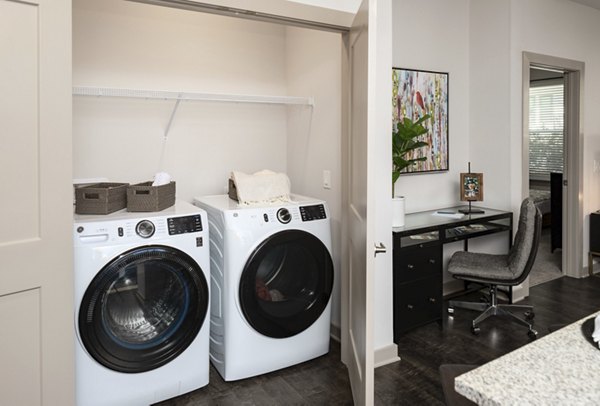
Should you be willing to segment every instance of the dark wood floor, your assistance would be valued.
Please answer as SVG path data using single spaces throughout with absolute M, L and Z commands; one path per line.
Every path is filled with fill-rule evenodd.
M 443 405 L 443 397 L 438 371 L 439 365 L 446 363 L 464 363 L 483 364 L 530 342 L 527 333 L 527 329 L 500 317 L 491 318 L 482 323 L 480 336 L 473 336 L 470 331 L 470 322 L 477 313 L 457 308 L 454 318 L 444 317 L 442 328 L 434 323 L 414 330 L 403 336 L 398 344 L 402 361 L 375 369 L 375 405 Z M 352 397 L 345 366 L 340 362 L 339 344 L 332 342 L 330 353 L 313 361 L 257 377 L 235 382 L 224 382 L 211 366 L 210 384 L 206 387 L 160 404 L 164 406 L 211 405 L 352 405 Z M 574 322 L 600 309 L 600 278 L 573 279 L 561 278 L 531 288 L 529 298 L 524 302 L 533 304 L 535 311 L 535 327 L 541 337 L 548 334 L 548 327 L 553 324 Z M 464 297 L 469 300 L 478 300 L 479 293 Z
M 345 365 L 340 362 L 340 348 L 339 343 L 332 341 L 329 353 L 314 360 L 257 377 L 231 382 L 225 382 L 211 364 L 210 375 L 210 382 L 208 386 L 174 399 L 159 403 L 162 406 L 184 406 L 209 405 L 230 406 L 322 405 L 352 405 L 352 395 Z

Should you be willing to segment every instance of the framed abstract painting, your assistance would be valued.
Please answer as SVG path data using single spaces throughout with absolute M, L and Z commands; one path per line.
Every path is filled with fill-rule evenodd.
M 398 68 L 393 68 L 392 72 L 393 84 L 392 96 L 393 114 L 392 118 L 394 129 L 399 121 L 405 118 L 415 121 L 427 114 L 431 117 L 421 124 L 429 131 L 419 137 L 419 141 L 427 143 L 426 147 L 416 149 L 408 153 L 407 159 L 426 158 L 402 170 L 405 173 L 421 173 L 445 171 L 449 170 L 449 147 L 448 143 L 449 77 L 448 73 Z

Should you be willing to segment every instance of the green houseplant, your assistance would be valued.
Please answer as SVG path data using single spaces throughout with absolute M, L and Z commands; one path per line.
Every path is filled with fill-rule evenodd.
M 431 117 L 428 113 L 414 122 L 409 118 L 405 117 L 403 120 L 399 120 L 392 134 L 392 157 L 393 161 L 392 174 L 392 197 L 395 197 L 395 184 L 400 175 L 401 171 L 417 162 L 426 160 L 426 157 L 408 159 L 407 153 L 416 149 L 428 146 L 428 143 L 417 140 L 418 136 L 425 134 L 428 130 L 421 124 Z

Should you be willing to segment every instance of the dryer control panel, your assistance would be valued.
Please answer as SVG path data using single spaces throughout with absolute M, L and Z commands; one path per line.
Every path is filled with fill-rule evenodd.
M 325 208 L 323 204 L 316 204 L 318 205 L 304 206 L 300 206 L 300 213 L 303 221 L 308 221 L 326 219 L 326 215 Z
M 173 235 L 180 234 L 197 232 L 202 231 L 202 224 L 200 215 L 193 215 L 191 216 L 177 217 L 169 218 L 167 219 L 169 235 Z

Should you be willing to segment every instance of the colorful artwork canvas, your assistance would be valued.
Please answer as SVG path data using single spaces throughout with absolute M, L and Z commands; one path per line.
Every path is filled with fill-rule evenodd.
M 408 158 L 413 159 L 423 157 L 427 158 L 403 170 L 404 173 L 416 173 L 442 171 L 448 171 L 448 73 L 393 68 L 393 101 L 393 124 L 395 128 L 398 121 L 407 117 L 415 121 L 426 114 L 430 114 L 431 118 L 422 123 L 429 131 L 425 134 L 418 139 L 425 142 L 429 145 L 410 152 Z

